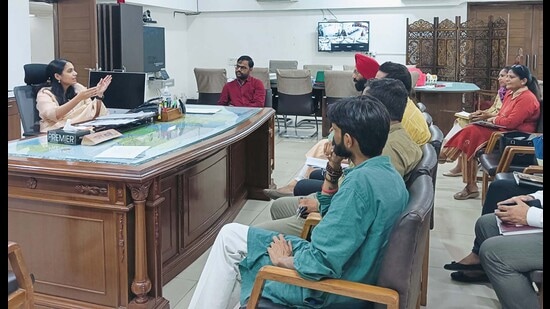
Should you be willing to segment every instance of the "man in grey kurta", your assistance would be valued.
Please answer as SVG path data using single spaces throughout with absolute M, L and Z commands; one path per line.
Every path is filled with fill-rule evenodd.
M 335 132 L 333 151 L 329 159 L 329 167 L 332 171 L 325 180 L 322 190 L 318 195 L 322 219 L 312 232 L 310 242 L 297 237 L 279 235 L 275 232 L 233 223 L 224 226 L 215 241 L 196 288 L 189 308 L 233 308 L 236 304 L 235 293 L 240 289 L 240 303 L 244 304 L 248 298 L 257 272 L 263 265 L 272 265 L 294 269 L 305 279 L 318 280 L 325 278 L 338 278 L 371 284 L 376 283 L 380 267 L 391 229 L 408 202 L 408 194 L 403 179 L 391 164 L 388 157 L 380 155 L 388 135 L 390 123 L 388 112 L 376 98 L 368 96 L 345 99 L 332 105 L 328 113 Z M 262 296 L 282 305 L 308 308 L 333 307 L 340 306 L 354 309 L 358 304 L 358 300 L 274 282 L 267 282 Z M 356 166 L 345 171 L 346 175 L 340 187 L 337 182 L 342 170 L 338 168 L 343 157 L 348 157 Z

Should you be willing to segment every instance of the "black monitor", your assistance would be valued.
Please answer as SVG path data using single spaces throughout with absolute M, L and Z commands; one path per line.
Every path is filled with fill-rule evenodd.
M 163 27 L 143 26 L 143 46 L 144 44 L 143 52 L 144 54 L 143 71 L 151 73 L 157 72 L 166 67 L 165 60 L 165 32 Z
M 90 71 L 88 88 L 96 86 L 100 79 L 108 75 L 112 75 L 112 80 L 107 90 L 105 91 L 103 103 L 107 108 L 128 109 L 133 109 L 144 103 L 145 98 L 145 94 L 147 74 L 143 72 L 124 72 L 102 71 Z

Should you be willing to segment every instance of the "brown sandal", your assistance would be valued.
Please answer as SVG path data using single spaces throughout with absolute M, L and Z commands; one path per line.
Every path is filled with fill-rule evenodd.
M 463 190 L 453 195 L 454 199 L 459 200 L 473 199 L 478 197 L 479 195 L 479 191 L 471 192 L 468 191 L 467 188 L 464 188 Z

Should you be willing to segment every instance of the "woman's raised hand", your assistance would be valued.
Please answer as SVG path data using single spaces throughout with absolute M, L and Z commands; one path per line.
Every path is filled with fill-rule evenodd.
M 96 87 L 97 90 L 96 95 L 101 96 L 102 96 L 109 86 L 112 80 L 112 75 L 108 75 L 103 78 L 101 78 Z

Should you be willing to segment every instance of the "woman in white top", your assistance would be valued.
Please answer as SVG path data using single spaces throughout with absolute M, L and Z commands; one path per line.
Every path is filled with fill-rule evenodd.
M 91 120 L 99 116 L 108 114 L 108 110 L 103 103 L 103 94 L 107 89 L 111 82 L 112 77 L 109 75 L 99 81 L 95 87 L 88 88 L 77 82 L 77 73 L 72 63 L 63 59 L 55 59 L 49 63 L 46 70 L 50 81 L 40 89 L 37 94 L 37 109 L 41 118 L 40 125 L 40 131 L 43 132 L 63 127 L 70 118 L 72 124 Z

